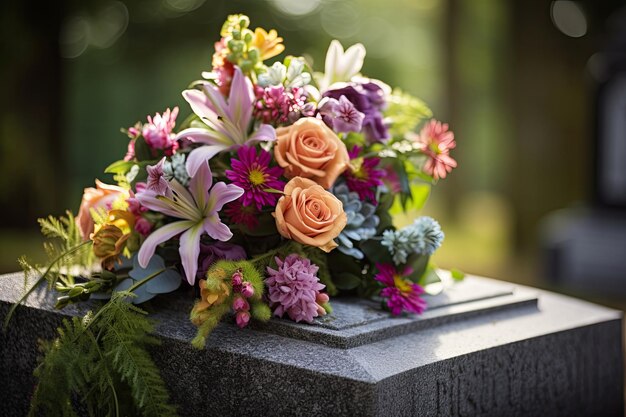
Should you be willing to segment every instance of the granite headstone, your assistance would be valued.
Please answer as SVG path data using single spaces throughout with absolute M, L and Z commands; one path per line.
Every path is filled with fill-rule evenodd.
M 196 331 L 187 318 L 193 295 L 183 290 L 163 297 L 152 305 L 159 323 L 157 333 L 164 343 L 152 352 L 182 416 L 221 416 L 234 415 L 279 416 L 283 415 L 336 416 L 623 416 L 622 313 L 548 292 L 477 277 L 469 277 L 438 295 L 428 297 L 429 308 L 423 316 L 391 318 L 372 301 L 334 298 L 334 313 L 308 325 L 277 319 L 241 330 L 227 321 L 216 328 L 203 351 L 194 350 L 189 342 Z M 31 373 L 36 363 L 38 338 L 50 338 L 64 315 L 83 314 L 86 306 L 55 311 L 50 296 L 41 291 L 32 295 L 25 306 L 19 308 L 7 332 L 0 335 L 0 392 L 5 416 L 24 416 L 36 381 Z M 23 290 L 23 278 L 18 274 L 0 277 L 0 319 Z

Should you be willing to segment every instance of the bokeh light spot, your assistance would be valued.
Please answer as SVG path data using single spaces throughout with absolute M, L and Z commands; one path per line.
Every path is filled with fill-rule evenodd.
M 271 0 L 276 9 L 288 15 L 299 16 L 309 14 L 315 11 L 319 6 L 322 0 Z
M 354 6 L 351 2 L 343 1 L 330 3 L 324 6 L 321 13 L 321 24 L 323 29 L 330 35 L 336 38 L 343 39 L 349 38 L 355 36 L 359 31 L 361 19 L 359 11 Z
M 558 0 L 551 3 L 551 15 L 552 21 L 556 28 L 564 34 L 570 37 L 576 38 L 584 36 L 587 32 L 587 20 L 583 11 L 579 5 L 576 2 L 568 0 Z

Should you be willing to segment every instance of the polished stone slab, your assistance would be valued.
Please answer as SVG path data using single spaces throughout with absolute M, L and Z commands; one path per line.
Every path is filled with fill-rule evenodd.
M 183 290 L 161 298 L 153 307 L 160 322 L 157 332 L 164 343 L 153 352 L 182 416 L 198 415 L 423 416 L 553 416 L 623 415 L 622 348 L 622 317 L 620 312 L 552 293 L 478 277 L 470 278 L 427 300 L 431 308 L 419 318 L 392 318 L 375 308 L 376 304 L 360 300 L 333 300 L 335 313 L 312 325 L 298 324 L 278 319 L 267 325 L 240 330 L 231 323 L 222 323 L 211 336 L 204 351 L 196 351 L 188 344 L 196 329 L 187 320 L 192 294 Z M 59 313 L 51 309 L 51 300 L 39 292 L 29 298 L 28 306 L 19 309 L 7 333 L 0 335 L 0 389 L 6 415 L 23 415 L 35 382 L 31 374 L 35 363 L 37 337 L 52 337 L 54 328 L 64 314 L 83 313 L 75 308 Z M 0 320 L 23 288 L 21 276 L 0 276 Z

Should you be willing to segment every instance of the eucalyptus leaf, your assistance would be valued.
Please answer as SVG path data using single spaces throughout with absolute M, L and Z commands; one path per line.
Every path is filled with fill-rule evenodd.
M 394 263 L 391 255 L 386 247 L 382 246 L 382 238 L 373 238 L 360 243 L 360 248 L 364 253 L 369 260 L 373 263 Z
M 333 276 L 333 281 L 336 287 L 341 290 L 350 290 L 356 288 L 360 285 L 362 281 L 362 277 L 346 272 L 345 273 L 341 273 Z

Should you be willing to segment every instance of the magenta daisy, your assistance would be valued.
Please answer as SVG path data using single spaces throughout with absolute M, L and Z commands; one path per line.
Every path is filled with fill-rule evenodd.
M 255 148 L 251 146 L 240 146 L 237 151 L 238 159 L 231 159 L 231 164 L 232 170 L 225 170 L 226 177 L 234 184 L 242 188 L 244 193 L 241 199 L 243 206 L 249 206 L 255 204 L 258 211 L 262 210 L 263 206 L 275 206 L 280 194 L 269 190 L 274 190 L 283 191 L 285 183 L 277 179 L 283 174 L 283 169 L 279 167 L 269 167 L 271 159 L 270 153 L 262 149 L 257 153 Z
M 384 175 L 384 171 L 377 168 L 381 158 L 368 158 L 358 157 L 362 148 L 355 145 L 349 153 L 351 161 L 351 169 L 347 170 L 344 175 L 346 180 L 346 183 L 350 191 L 357 192 L 362 201 L 368 199 L 375 204 L 377 203 L 375 192 L 376 187 L 383 184 L 381 179 Z
M 231 223 L 245 226 L 248 230 L 254 230 L 258 226 L 259 222 L 258 217 L 259 213 L 254 206 L 244 206 L 241 201 L 241 198 L 235 201 L 226 205 L 223 210 L 224 214 L 229 218 Z
M 426 173 L 436 179 L 443 178 L 457 166 L 457 162 L 449 155 L 451 149 L 455 148 L 456 144 L 453 132 L 448 130 L 448 124 L 443 124 L 436 120 L 432 119 L 424 126 L 419 135 L 415 138 L 419 148 L 428 158 L 422 169 Z
M 426 302 L 419 296 L 425 292 L 420 285 L 416 284 L 405 278 L 413 272 L 409 266 L 400 273 L 396 270 L 394 266 L 389 264 L 375 264 L 379 272 L 373 277 L 387 287 L 381 290 L 380 296 L 387 299 L 387 305 L 393 315 L 399 315 L 404 311 L 417 314 L 421 314 L 426 308 Z

